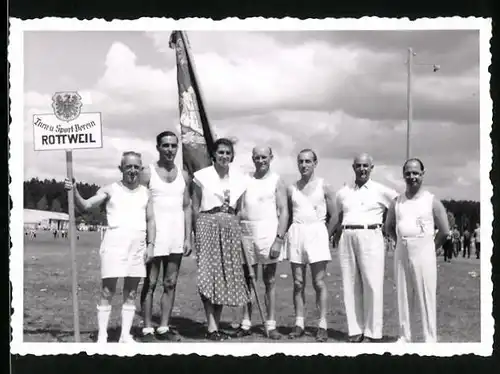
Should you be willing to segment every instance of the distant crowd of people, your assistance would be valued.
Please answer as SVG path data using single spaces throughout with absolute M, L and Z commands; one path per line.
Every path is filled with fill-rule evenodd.
M 48 229 L 46 228 L 42 230 L 45 231 L 49 231 L 51 232 L 54 239 L 54 240 L 60 237 L 61 238 L 68 238 L 68 230 L 66 229 Z M 26 236 L 31 240 L 35 239 L 37 235 L 38 230 L 31 228 L 27 229 L 25 229 L 25 236 Z M 79 240 L 79 236 L 77 233 L 77 240 Z
M 474 246 L 476 259 L 480 259 L 481 242 L 480 237 L 480 224 L 476 222 L 476 228 L 471 232 L 467 226 L 461 234 L 457 225 L 454 225 L 450 232 L 449 238 L 443 247 L 443 254 L 445 262 L 451 262 L 453 257 L 458 257 L 461 253 L 463 258 L 471 258 L 471 247 Z

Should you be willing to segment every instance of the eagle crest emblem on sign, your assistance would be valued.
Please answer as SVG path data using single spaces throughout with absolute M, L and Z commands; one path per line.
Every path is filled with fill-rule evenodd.
M 77 118 L 80 114 L 81 109 L 82 105 L 82 99 L 80 95 L 76 92 L 56 92 L 51 100 L 53 100 L 52 107 L 55 115 L 59 120 L 68 122 L 73 120 Z

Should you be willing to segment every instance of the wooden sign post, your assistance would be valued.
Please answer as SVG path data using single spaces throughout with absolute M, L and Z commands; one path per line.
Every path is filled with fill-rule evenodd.
M 72 289 L 73 311 L 74 334 L 76 342 L 80 342 L 79 308 L 78 299 L 78 279 L 76 253 L 76 231 L 75 214 L 74 191 L 73 189 L 68 191 L 68 201 L 69 223 L 69 233 L 72 268 Z M 73 163 L 72 150 L 66 150 L 66 159 L 67 177 L 71 182 L 73 179 Z
M 34 151 L 44 151 L 65 150 L 66 154 L 67 179 L 73 180 L 73 149 L 89 149 L 102 148 L 102 132 L 101 113 L 81 113 L 82 102 L 79 93 L 74 92 L 58 92 L 53 95 L 52 102 L 53 113 L 33 115 Z M 68 195 L 69 233 L 71 258 L 73 313 L 74 333 L 75 341 L 80 343 L 79 309 L 78 296 L 78 272 L 76 251 L 77 229 L 76 231 L 74 190 L 69 190 Z

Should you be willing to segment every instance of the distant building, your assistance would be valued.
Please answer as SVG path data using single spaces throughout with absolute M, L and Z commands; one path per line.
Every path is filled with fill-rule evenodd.
M 66 213 L 45 211 L 29 209 L 24 209 L 23 215 L 24 217 L 23 221 L 25 229 L 46 230 L 67 230 L 69 226 L 69 215 Z

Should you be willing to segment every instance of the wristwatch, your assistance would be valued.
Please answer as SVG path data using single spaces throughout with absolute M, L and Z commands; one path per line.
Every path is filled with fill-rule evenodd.
M 281 240 L 284 240 L 284 236 L 282 236 L 279 234 L 277 234 L 276 237 L 277 238 Z

